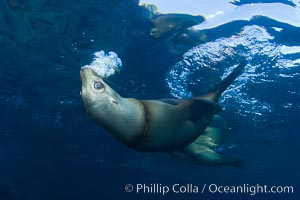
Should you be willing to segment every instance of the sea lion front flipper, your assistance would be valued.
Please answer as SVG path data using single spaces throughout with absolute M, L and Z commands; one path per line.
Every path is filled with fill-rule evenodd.
M 191 144 L 185 147 L 184 150 L 189 156 L 190 156 L 194 163 L 201 165 L 219 165 L 221 164 L 223 160 L 222 156 L 214 151 L 210 148 L 204 145 L 200 145 L 195 143 L 191 143 Z
M 189 113 L 188 120 L 195 121 L 202 119 L 204 118 L 202 117 L 211 117 L 218 112 L 219 112 L 222 110 L 221 106 L 216 103 L 215 102 L 203 99 L 189 99 L 178 105 L 177 104 L 178 109 L 180 109 L 187 110 Z
M 223 158 L 223 156 L 217 153 L 209 147 L 204 145 L 200 145 L 194 142 L 184 148 L 182 154 L 186 153 L 186 157 L 184 158 L 190 158 L 192 162 L 193 162 L 200 165 L 207 165 L 212 166 L 221 165 L 225 165 L 234 167 L 238 169 L 241 169 L 243 165 L 243 161 L 241 160 L 233 159 L 229 159 Z
M 197 99 L 205 99 L 217 102 L 219 98 L 220 98 L 222 94 L 232 83 L 243 71 L 245 67 L 247 64 L 247 60 L 244 58 L 242 58 L 240 64 L 232 70 L 232 72 L 225 78 L 219 83 L 215 85 L 214 89 L 210 92 L 208 94 L 195 97 Z
M 210 147 L 215 147 L 219 145 L 221 141 L 221 132 L 219 128 L 211 127 L 207 127 L 204 132 L 204 133 L 199 136 L 194 142 L 195 143 L 209 146 Z

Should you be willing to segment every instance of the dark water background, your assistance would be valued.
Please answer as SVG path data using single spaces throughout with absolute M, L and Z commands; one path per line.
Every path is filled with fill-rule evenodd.
M 226 120 L 225 137 L 223 142 L 225 146 L 236 145 L 235 148 L 222 150 L 224 155 L 242 158 L 245 162 L 243 169 L 239 170 L 228 167 L 211 167 L 186 165 L 163 153 L 146 154 L 135 152 L 118 143 L 107 133 L 90 120 L 85 111 L 79 94 L 81 85 L 79 75 L 79 68 L 90 62 L 94 51 L 102 50 L 117 52 L 123 63 L 124 68 L 122 73 L 110 79 L 115 89 L 124 96 L 152 99 L 172 97 L 166 81 L 170 69 L 191 46 L 182 48 L 170 43 L 153 40 L 149 35 L 150 24 L 143 16 L 145 11 L 137 6 L 137 1 L 79 0 L 72 1 L 62 0 L 2 0 L 0 4 L 0 46 L 1 50 L 0 87 L 0 199 L 52 200 L 141 199 L 299 199 L 299 193 L 299 116 L 299 65 L 288 70 L 296 76 L 286 79 L 277 76 L 279 72 L 269 73 L 267 78 L 274 82 L 259 85 L 248 84 L 247 94 L 271 105 L 270 112 L 258 110 L 263 107 L 254 103 L 244 107 L 229 93 L 222 104 L 225 109 L 222 115 Z M 157 183 L 170 186 L 176 183 L 184 185 L 190 183 L 201 186 L 205 184 L 234 185 L 294 185 L 294 194 L 233 195 L 225 194 L 189 194 L 171 195 L 126 193 L 123 188 L 129 183 L 134 185 L 140 183 L 153 184 Z M 267 29 L 272 26 L 282 26 L 285 30 L 276 36 L 276 43 L 291 46 L 300 46 L 300 32 L 299 28 L 273 21 L 267 18 L 260 18 L 247 22 L 234 22 L 206 31 L 210 38 L 201 44 L 238 33 L 246 25 L 260 25 Z M 265 70 L 270 70 L 277 60 L 267 60 Z M 225 67 L 235 65 L 234 59 L 227 59 Z M 249 62 L 253 65 L 262 62 L 263 56 Z M 299 53 L 290 56 L 290 60 L 299 59 Z M 253 116 L 251 107 L 262 114 Z M 200 92 L 208 88 L 200 87 L 193 92 Z M 215 79 L 219 80 L 221 73 L 217 73 Z

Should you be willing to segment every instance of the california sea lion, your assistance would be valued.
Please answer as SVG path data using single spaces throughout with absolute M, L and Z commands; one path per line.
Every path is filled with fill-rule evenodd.
M 150 35 L 155 38 L 158 39 L 164 38 L 165 39 L 171 39 L 182 31 L 193 26 L 201 23 L 205 20 L 203 16 L 196 16 L 185 14 L 160 14 L 150 19 L 154 27 L 151 30 Z
M 213 158 L 208 164 L 222 164 L 235 165 L 235 163 L 227 162 L 220 158 L 216 158 L 217 155 L 208 148 L 206 144 L 200 146 L 201 152 L 195 143 L 210 123 L 214 115 L 223 109 L 217 103 L 220 96 L 242 71 L 246 65 L 245 59 L 220 83 L 216 85 L 212 91 L 205 95 L 198 96 L 190 99 L 141 100 L 122 97 L 104 82 L 101 76 L 97 75 L 91 68 L 82 68 L 80 72 L 82 83 L 82 91 L 81 89 L 82 98 L 88 114 L 100 125 L 106 129 L 120 142 L 133 149 L 146 152 L 183 150 L 184 153 L 191 155 L 194 159 L 199 157 L 198 163 Z M 214 135 L 207 137 L 213 139 L 213 143 L 216 143 Z

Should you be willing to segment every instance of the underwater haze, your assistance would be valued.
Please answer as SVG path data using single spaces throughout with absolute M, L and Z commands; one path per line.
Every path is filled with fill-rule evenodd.
M 91 200 L 116 199 L 300 199 L 299 167 L 300 92 L 300 0 L 213 0 L 139 0 L 1 0 L 0 5 L 0 46 L 1 50 L 0 87 L 0 200 Z M 107 79 L 108 84 L 122 96 L 143 99 L 189 98 L 205 93 L 229 74 L 242 58 L 246 58 L 248 63 L 243 73 L 222 95 L 219 102 L 223 109 L 220 115 L 223 138 L 221 144 L 215 150 L 226 157 L 244 160 L 240 170 L 229 166 L 200 166 L 182 162 L 166 153 L 147 153 L 137 152 L 119 143 L 104 129 L 96 124 L 87 114 L 80 95 L 81 85 L 79 70 L 92 61 L 94 53 L 103 50 L 116 52 L 122 61 L 122 71 Z M 155 38 L 150 34 L 154 25 L 151 21 L 158 14 L 175 14 L 202 15 L 206 20 L 192 27 L 180 27 L 164 34 L 161 38 Z

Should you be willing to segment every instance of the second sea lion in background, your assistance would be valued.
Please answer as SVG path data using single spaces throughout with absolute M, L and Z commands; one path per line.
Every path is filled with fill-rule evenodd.
M 170 39 L 181 33 L 184 30 L 191 27 L 201 23 L 205 20 L 203 16 L 196 16 L 185 14 L 160 14 L 150 19 L 153 24 L 153 27 L 150 32 L 151 36 L 156 39 L 162 39 L 162 38 L 166 39 Z

